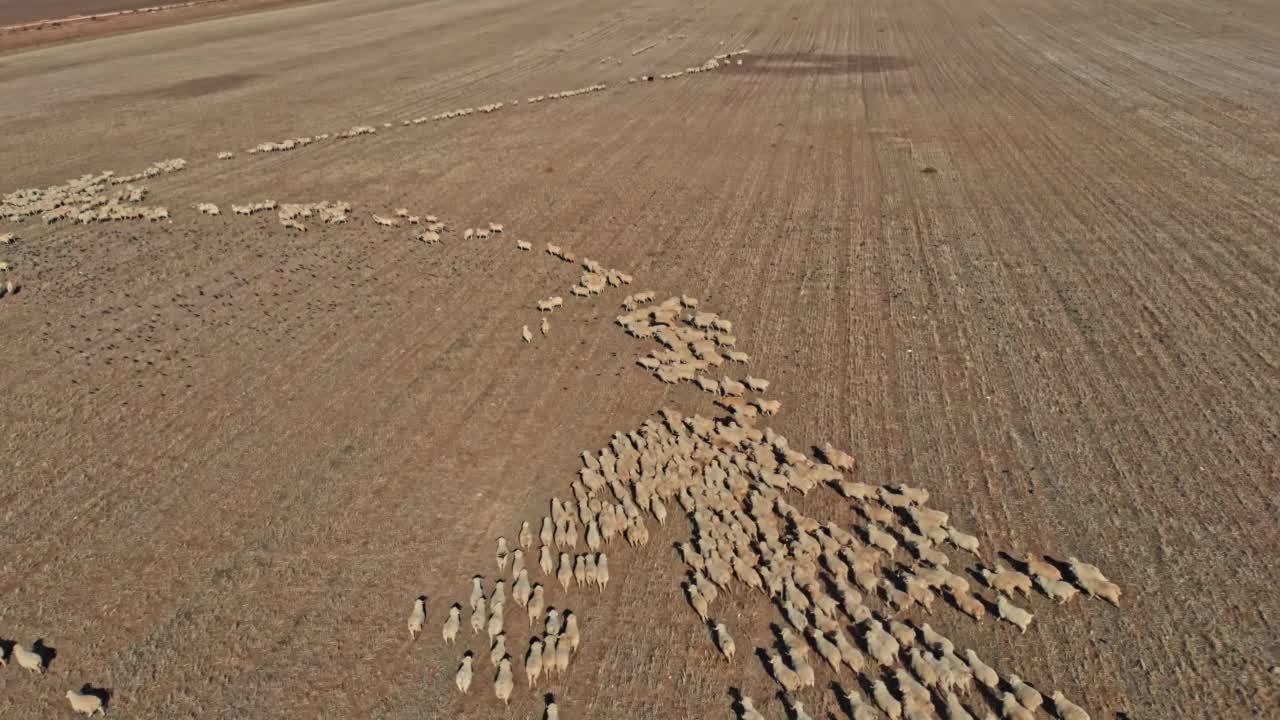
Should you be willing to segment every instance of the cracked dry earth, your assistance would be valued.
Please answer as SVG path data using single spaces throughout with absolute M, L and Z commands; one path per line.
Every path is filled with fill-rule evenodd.
M 69 716 L 67 689 L 109 688 L 108 717 L 541 717 L 550 692 L 563 718 L 766 717 L 877 717 L 876 704 L 916 714 L 1013 715 L 1044 698 L 1032 717 L 1071 716 L 1054 691 L 1096 718 L 1267 717 L 1280 699 L 1275 560 L 1280 327 L 1279 10 L 1269 4 L 1093 2 L 646 3 L 376 0 L 308 4 L 0 56 L 0 227 L 5 339 L 0 505 L 0 711 L 7 719 Z M 570 616 L 580 637 L 566 668 L 525 687 L 530 639 L 567 636 Z M 496 697 L 488 622 L 499 577 L 514 690 L 506 707 Z M 532 622 L 517 601 L 516 550 L 544 605 Z M 42 640 L 44 674 L 24 672 L 11 645 Z M 427 597 L 423 635 L 411 642 L 404 625 L 417 596 Z M 474 652 L 474 681 L 465 696 L 454 685 L 463 650 Z M 472 577 L 478 573 L 486 611 L 472 632 Z M 462 626 L 453 645 L 440 636 L 455 602 Z M 986 690 L 967 650 L 1000 675 Z M 823 658 L 837 645 L 848 659 L 837 672 Z M 494 567 L 499 536 L 511 555 Z

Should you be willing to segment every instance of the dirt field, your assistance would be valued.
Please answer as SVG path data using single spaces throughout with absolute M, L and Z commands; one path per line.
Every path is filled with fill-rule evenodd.
M 1265 2 L 928 0 L 601 3 L 576 0 L 371 1 L 318 3 L 0 56 L 0 194 L 108 170 L 131 174 L 162 158 L 186 158 L 188 169 L 142 181 L 171 222 L 0 223 L 19 238 L 0 250 L 22 292 L 0 299 L 6 342 L 0 380 L 0 641 L 43 641 L 57 653 L 43 678 L 11 665 L 0 671 L 0 717 L 70 717 L 63 692 L 87 682 L 114 692 L 107 718 L 535 718 L 552 691 L 565 718 L 733 718 L 731 691 L 747 692 L 769 719 L 787 716 L 755 653 L 778 615 L 757 593 L 721 594 L 714 613 L 734 630 L 739 654 L 726 665 L 683 597 L 673 542 L 690 536 L 684 518 L 669 520 L 642 549 L 611 543 L 612 582 L 606 592 L 562 591 L 547 577 L 548 603 L 579 612 L 584 640 L 568 673 L 529 693 L 521 670 L 509 709 L 494 700 L 486 644 L 465 625 L 456 647 L 439 640 L 448 605 L 466 601 L 472 574 L 494 574 L 494 539 L 541 520 L 553 495 L 568 499 L 580 457 L 667 407 L 712 415 L 711 396 L 687 384 L 664 386 L 634 363 L 648 347 L 612 324 L 626 292 L 689 293 L 726 318 L 783 411 L 767 421 L 800 449 L 830 441 L 858 456 L 857 480 L 926 486 L 938 508 L 982 540 L 984 558 L 1033 551 L 1094 562 L 1125 591 L 1120 608 L 1082 597 L 1060 607 L 1037 595 L 1018 602 L 1036 615 L 1027 633 L 939 605 L 924 619 L 1001 670 L 1072 698 L 1095 718 L 1260 718 L 1274 712 L 1280 691 L 1276 557 L 1280 554 L 1280 6 Z M 580 271 L 539 252 L 517 253 L 512 241 L 552 242 L 635 275 L 635 286 L 586 300 L 568 295 Z M 289 232 L 270 214 L 240 217 L 231 203 L 350 201 L 352 222 Z M 402 206 L 450 224 L 438 246 L 369 222 Z M 813 717 L 845 717 L 829 683 L 853 684 L 823 668 L 801 697 Z M 253 145 L 365 125 L 378 133 L 251 156 Z M 743 64 L 633 85 L 627 77 L 681 70 L 742 46 Z M 792 503 L 847 525 L 855 517 L 826 489 Z M 464 646 L 483 655 L 469 696 L 456 692 L 452 677 Z M 429 596 L 426 636 L 410 646 L 403 624 L 415 596 Z M 496 101 L 501 111 L 402 127 L 402 121 Z M 565 295 L 544 338 L 532 302 Z M 524 611 L 509 607 L 513 657 L 525 649 Z M 531 105 L 528 97 L 595 84 L 606 90 Z M 462 240 L 461 229 L 503 222 L 496 240 Z M 220 217 L 198 215 L 197 201 L 222 205 Z

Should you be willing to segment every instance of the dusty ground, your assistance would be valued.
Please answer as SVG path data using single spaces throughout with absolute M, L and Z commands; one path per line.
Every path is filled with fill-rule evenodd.
M 997 0 L 641 3 L 375 0 L 316 4 L 30 51 L 0 57 L 0 192 L 184 156 L 190 169 L 147 182 L 172 224 L 0 225 L 23 239 L 0 250 L 24 291 L 0 300 L 5 330 L 0 448 L 0 640 L 43 638 L 58 653 L 45 677 L 0 670 L 0 716 L 18 719 L 68 715 L 62 693 L 85 682 L 114 689 L 117 717 L 533 717 L 540 700 L 522 689 L 505 714 L 482 680 L 465 699 L 451 687 L 458 652 L 438 643 L 439 624 L 474 572 L 492 572 L 492 543 L 567 494 L 578 456 L 666 404 L 710 413 L 705 394 L 660 385 L 632 364 L 639 346 L 610 325 L 621 292 L 567 305 L 545 341 L 518 343 L 533 300 L 566 291 L 576 274 L 545 256 L 514 253 L 510 240 L 553 241 L 636 274 L 638 286 L 691 293 L 736 322 L 740 344 L 786 406 L 772 424 L 803 446 L 830 440 L 859 454 L 865 481 L 921 484 L 988 548 L 1082 556 L 1125 587 L 1124 607 L 1032 600 L 1036 621 L 1026 635 L 940 609 L 930 621 L 999 666 L 1074 698 L 1097 718 L 1256 718 L 1277 704 L 1277 456 L 1280 428 L 1280 9 L 1271 3 Z M 770 718 L 784 716 L 749 646 L 765 640 L 763 602 L 740 594 L 720 612 L 739 630 L 739 661 L 725 666 L 681 598 L 670 542 L 688 532 L 675 522 L 641 551 L 613 547 L 610 591 L 567 598 L 583 615 L 583 654 L 556 691 L 566 718 L 730 717 L 730 687 L 750 691 Z M 292 235 L 270 217 L 198 216 L 192 203 L 351 200 L 361 222 Z M 420 245 L 363 219 L 402 206 L 440 214 L 456 228 L 497 220 L 509 228 L 501 241 Z M 608 91 L 406 129 L 401 119 L 587 85 L 607 81 Z M 268 155 L 244 155 L 253 143 L 386 122 L 398 125 L 368 137 Z M 675 80 L 626 85 L 626 76 L 680 69 L 742 44 L 753 52 L 744 65 Z M 427 638 L 409 647 L 402 628 L 412 596 L 432 598 Z M 815 717 L 839 712 L 823 676 L 804 700 Z

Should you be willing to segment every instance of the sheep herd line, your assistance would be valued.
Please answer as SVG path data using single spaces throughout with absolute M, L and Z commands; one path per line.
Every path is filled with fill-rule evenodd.
M 0 197 L 0 220 L 21 223 L 38 216 L 46 225 L 136 220 L 169 221 L 171 217 L 168 207 L 141 205 L 150 192 L 146 186 L 134 185 L 139 181 L 186 169 L 189 165 L 184 158 L 156 162 L 139 173 L 119 176 L 112 171 L 84 175 L 61 184 L 43 188 L 21 188 Z M 246 215 L 278 209 L 278 219 L 284 228 L 305 232 L 307 227 L 300 219 L 317 215 L 324 224 L 340 224 L 347 221 L 351 204 L 343 202 L 280 204 L 270 200 L 230 207 L 235 214 Z M 344 140 L 376 134 L 379 128 L 374 125 L 358 125 L 341 131 L 262 142 L 244 150 L 248 155 L 295 150 L 328 140 Z M 509 103 L 497 102 L 451 110 L 399 121 L 403 127 L 496 111 L 521 104 L 517 98 Z M 671 79 L 715 69 L 735 61 L 740 65 L 747 48 L 716 55 L 700 65 L 657 75 L 659 79 Z M 606 90 L 609 86 L 603 82 L 587 86 L 529 97 L 525 100 L 530 105 Z M 414 238 L 431 245 L 442 240 L 443 223 L 427 220 L 428 227 Z M 0 286 L 0 298 L 18 294 L 23 287 L 18 280 L 7 279 Z M 200 214 L 215 216 L 221 214 L 221 208 L 214 203 L 200 202 L 193 207 Z M 0 233 L 0 245 L 9 245 L 21 239 L 17 232 Z M 235 151 L 225 150 L 215 153 L 216 160 L 227 161 L 237 158 Z M 381 226 L 394 226 L 400 223 L 373 214 L 374 224 Z M 14 270 L 14 262 L 0 257 L 0 274 Z M 655 80 L 654 74 L 628 78 L 628 83 Z M 382 122 L 382 130 L 396 128 L 394 123 Z M 408 214 L 400 218 L 417 225 Z M 121 185 L 122 189 L 112 192 L 112 187 Z
M 1024 633 L 1035 617 L 1028 608 L 1034 595 L 1062 604 L 1083 594 L 1119 605 L 1120 589 L 1092 565 L 1072 557 L 1064 562 L 1033 554 L 1003 562 L 983 556 L 979 539 L 952 524 L 947 513 L 930 507 L 928 490 L 904 485 L 879 486 L 855 479 L 856 459 L 827 443 L 810 458 L 773 429 L 756 427 L 757 418 L 781 411 L 781 401 L 764 398 L 771 382 L 751 376 L 711 375 L 728 363 L 748 364 L 751 357 L 738 349 L 732 321 L 700 308 L 699 299 L 683 294 L 658 302 L 654 290 L 627 295 L 615 323 L 632 337 L 658 343 L 636 363 L 666 383 L 686 382 L 711 395 L 724 416 L 683 415 L 668 407 L 633 431 L 615 433 L 607 447 L 582 454 L 582 467 L 570 487 L 572 498 L 553 497 L 536 538 L 528 521 L 521 523 L 514 550 L 505 536 L 496 540 L 497 575 L 488 585 L 481 574 L 470 579 L 470 628 L 484 646 L 465 650 L 453 676 L 459 692 L 469 693 L 477 671 L 477 657 L 488 659 L 494 697 L 506 704 L 516 689 L 512 664 L 523 663 L 527 688 L 567 670 L 583 639 L 574 611 L 549 605 L 551 593 L 586 587 L 604 591 L 610 578 L 606 546 L 617 537 L 634 547 L 651 542 L 650 518 L 663 533 L 675 504 L 688 522 L 689 536 L 672 544 L 683 571 L 682 592 L 706 630 L 711 647 L 729 662 L 739 662 L 735 634 L 714 611 L 720 595 L 742 589 L 759 591 L 776 612 L 771 645 L 753 653 L 784 699 L 785 717 L 808 720 L 802 697 L 819 683 L 814 652 L 831 676 L 837 702 L 853 720 L 922 718 L 1030 720 L 1042 711 L 1064 720 L 1087 720 L 1088 714 L 1058 691 L 1046 695 L 1016 674 L 999 671 L 919 618 L 952 609 L 976 622 L 994 618 Z M 594 296 L 632 282 L 632 276 L 585 257 L 572 296 Z M 811 518 L 787 498 L 831 492 L 843 500 L 842 520 Z M 512 600 L 527 611 L 527 635 L 516 647 L 505 618 L 509 566 Z M 419 596 L 408 619 L 409 636 L 416 638 L 427 622 L 427 599 Z M 443 641 L 456 642 L 464 606 L 455 602 L 442 625 Z M 733 708 L 743 720 L 764 718 L 751 697 L 739 695 Z M 565 301 L 557 295 L 534 304 L 545 316 L 560 309 Z M 578 260 L 570 250 L 548 243 L 547 253 L 567 263 Z M 543 718 L 560 717 L 554 695 L 546 695 Z M 965 568 L 948 553 L 959 550 L 975 558 Z M 533 335 L 525 324 L 521 337 L 531 343 Z

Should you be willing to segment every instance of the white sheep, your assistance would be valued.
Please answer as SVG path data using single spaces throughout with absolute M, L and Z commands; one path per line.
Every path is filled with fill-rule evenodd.
M 450 609 L 448 618 L 443 626 L 442 633 L 442 638 L 446 643 L 451 644 L 455 641 L 460 625 L 460 615 L 461 609 L 459 605 L 454 604 Z
M 523 325 L 522 328 L 521 335 L 525 343 L 531 343 L 533 336 L 527 325 Z
M 729 633 L 724 623 L 717 623 L 714 627 L 716 645 L 728 662 L 732 662 L 733 658 L 736 653 L 736 645 L 732 637 Z
M 543 643 L 537 639 L 533 639 L 531 643 L 525 659 L 525 668 L 527 684 L 531 687 L 535 686 L 537 681 L 543 670 Z
M 508 704 L 511 694 L 514 688 L 514 681 L 512 675 L 509 658 L 503 657 L 499 663 L 499 669 L 495 681 L 495 696 L 504 703 L 504 705 Z
M 980 683 L 988 688 L 993 690 L 998 687 L 1000 678 L 993 668 L 983 662 L 972 649 L 966 649 L 966 659 L 970 669 L 975 677 Z
M 26 648 L 19 644 L 15 644 L 12 651 L 12 655 L 16 660 L 19 666 L 29 671 L 41 674 L 44 672 L 44 659 L 40 654 Z
M 455 676 L 455 683 L 460 692 L 466 694 L 469 690 L 472 681 L 473 673 L 472 667 L 473 661 L 473 654 L 469 651 L 464 654 L 462 662 Z
M 489 231 L 493 233 L 500 233 L 504 231 L 504 226 L 501 224 L 490 222 L 489 225 Z
M 475 232 L 473 228 L 468 228 L 464 230 L 463 235 L 464 240 L 471 240 L 475 236 Z
M 395 227 L 399 225 L 399 221 L 389 218 L 383 217 L 377 214 L 373 214 L 372 216 L 375 223 L 381 226 L 390 227 Z
M 744 378 L 744 382 L 751 391 L 758 393 L 762 393 L 766 392 L 770 384 L 769 381 L 752 377 L 749 375 Z
M 516 248 L 522 251 L 531 251 L 532 247 L 532 243 L 527 241 L 517 240 L 515 243 Z
M 425 596 L 420 596 L 415 600 L 413 608 L 407 622 L 410 639 L 415 640 L 418 635 L 422 632 L 426 619 L 426 600 Z
M 1062 720 L 1090 720 L 1088 713 L 1078 706 L 1071 702 L 1059 691 L 1055 691 L 1051 696 L 1054 704 L 1055 714 Z
M 97 714 L 105 715 L 105 709 L 101 697 L 95 694 L 89 694 L 77 692 L 73 690 L 67 690 L 66 696 L 74 712 L 81 715 L 90 716 Z

